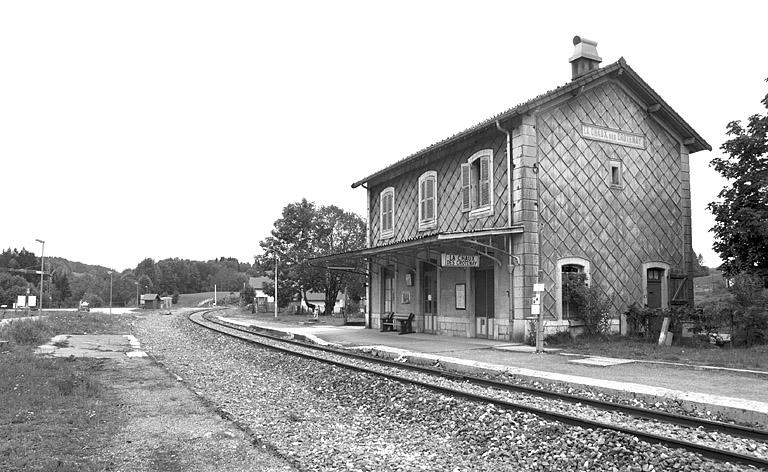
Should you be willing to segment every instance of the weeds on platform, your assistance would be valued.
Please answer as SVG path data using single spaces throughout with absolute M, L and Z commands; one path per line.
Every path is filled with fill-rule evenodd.
M 98 381 L 98 373 L 102 365 L 102 360 L 65 358 L 49 358 L 34 354 L 34 348 L 57 334 L 69 333 L 126 331 L 124 325 L 125 321 L 93 314 L 64 313 L 9 323 L 0 327 L 0 338 L 7 340 L 9 345 L 0 355 L 0 424 L 4 425 L 0 430 L 0 470 L 53 470 L 90 471 L 103 470 L 107 466 L 100 457 L 99 451 L 105 448 L 118 426 L 119 410 L 107 400 L 108 390 Z
M 70 312 L 51 312 L 41 316 L 13 321 L 0 326 L 0 339 L 8 340 L 20 345 L 29 346 L 35 346 L 46 343 L 54 336 L 60 334 L 81 334 L 88 333 L 111 334 L 121 334 L 130 332 L 129 323 L 130 318 L 126 316 L 109 316 L 96 313 Z
M 608 357 L 678 362 L 699 365 L 707 365 L 734 368 L 768 371 L 768 345 L 739 348 L 718 347 L 705 341 L 689 340 L 685 345 L 671 346 L 660 346 L 652 339 L 625 337 L 618 335 L 584 335 L 573 338 L 563 335 L 558 336 L 548 336 L 545 340 L 547 346 L 561 348 L 568 352 Z

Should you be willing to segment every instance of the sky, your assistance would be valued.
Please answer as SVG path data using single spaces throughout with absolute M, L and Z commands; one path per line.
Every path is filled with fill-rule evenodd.
M 365 215 L 365 189 L 351 189 L 351 183 L 429 145 L 568 81 L 574 34 L 595 40 L 604 66 L 621 57 L 712 145 L 714 151 L 691 155 L 693 247 L 709 266 L 720 264 L 708 230 L 715 222 L 706 208 L 725 183 L 708 163 L 720 154 L 727 122 L 766 112 L 759 103 L 768 90 L 765 27 L 767 2 L 672 2 L 346 1 L 47 1 L 0 2 L 0 175 L 4 214 L 0 222 L 0 246 L 41 251 L 36 239 L 46 240 L 45 254 L 121 270 L 135 267 L 142 259 L 235 257 L 250 263 L 286 204 L 305 198 L 320 205 L 332 204 Z

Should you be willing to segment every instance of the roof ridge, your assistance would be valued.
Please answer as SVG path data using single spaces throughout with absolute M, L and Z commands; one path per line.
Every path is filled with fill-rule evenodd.
M 622 56 L 619 60 L 604 67 L 590 71 L 577 78 L 555 88 L 537 95 L 514 106 L 494 115 L 467 128 L 421 149 L 395 162 L 357 182 L 353 183 L 352 186 L 354 188 L 366 182 L 372 178 L 405 162 L 416 158 L 430 151 L 441 147 L 449 142 L 472 132 L 476 132 L 500 119 L 505 118 L 513 114 L 522 108 L 537 100 L 542 100 L 559 91 L 590 79 L 594 76 L 606 74 L 609 69 L 619 66 L 626 66 L 626 62 Z

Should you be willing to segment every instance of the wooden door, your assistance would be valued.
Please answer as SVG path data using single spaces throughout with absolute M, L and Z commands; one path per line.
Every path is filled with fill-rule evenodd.
M 474 271 L 475 291 L 475 308 L 476 330 L 476 337 L 487 338 L 492 335 L 493 331 L 494 307 L 495 303 L 494 296 L 494 274 L 493 269 L 477 269 Z
M 422 281 L 421 279 L 422 306 L 424 318 L 424 331 L 428 333 L 437 333 L 437 271 L 434 265 L 425 263 L 421 263 L 421 267 Z
M 664 269 L 647 269 L 647 301 L 646 306 L 649 308 L 661 308 L 662 304 L 662 278 L 664 273 Z

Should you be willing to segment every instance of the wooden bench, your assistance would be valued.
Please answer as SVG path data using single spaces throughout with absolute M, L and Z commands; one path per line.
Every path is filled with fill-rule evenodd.
M 395 324 L 399 324 L 398 334 L 403 334 L 414 333 L 412 323 L 415 316 L 412 312 L 408 315 L 391 313 L 384 316 L 381 320 L 381 331 L 395 331 Z
M 380 332 L 390 331 L 394 331 L 394 320 L 393 322 L 394 313 L 387 313 L 381 315 L 380 322 L 381 320 L 381 325 Z

